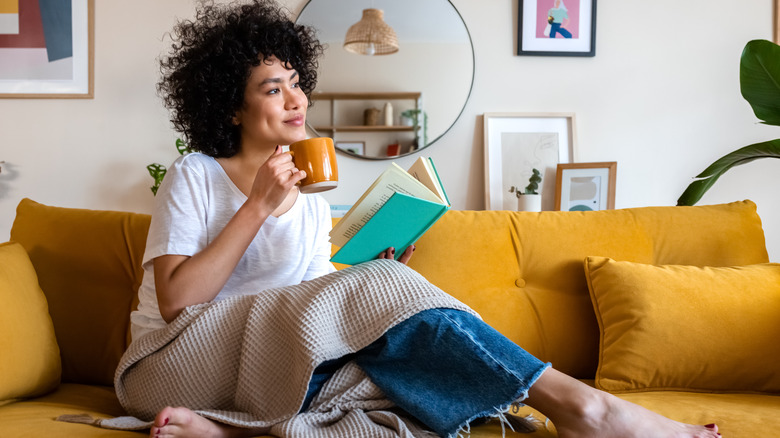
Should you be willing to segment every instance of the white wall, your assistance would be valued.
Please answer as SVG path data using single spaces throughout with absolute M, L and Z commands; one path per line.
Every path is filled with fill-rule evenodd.
M 780 137 L 779 128 L 757 124 L 750 108 L 738 92 L 738 64 L 742 47 L 751 39 L 772 37 L 771 0 L 655 1 L 651 2 L 607 1 L 599 2 L 596 58 L 515 57 L 517 1 L 486 1 L 453 0 L 468 25 L 476 50 L 476 79 L 471 98 L 456 126 L 424 153 L 434 158 L 455 209 L 482 209 L 484 200 L 481 115 L 486 112 L 576 112 L 579 161 L 618 161 L 617 208 L 673 204 L 692 177 L 720 156 L 743 145 Z M 177 17 L 192 16 L 193 0 L 139 0 L 132 2 L 100 0 L 96 8 L 95 100 L 0 100 L 0 159 L 7 162 L 0 177 L 0 240 L 9 233 L 16 205 L 23 196 L 51 205 L 150 212 L 153 201 L 145 168 L 151 162 L 169 163 L 177 156 L 173 146 L 175 136 L 154 90 L 157 74 L 155 60 L 167 46 L 161 38 Z M 762 159 L 727 173 L 700 203 L 719 203 L 749 198 L 755 201 L 763 218 L 771 260 L 780 262 L 780 202 L 774 194 L 780 162 Z M 341 188 L 325 194 L 333 204 L 350 204 L 387 164 L 340 156 Z M 285 1 L 296 14 L 304 5 L 304 0 Z M 399 159 L 400 166 L 409 166 L 416 156 Z

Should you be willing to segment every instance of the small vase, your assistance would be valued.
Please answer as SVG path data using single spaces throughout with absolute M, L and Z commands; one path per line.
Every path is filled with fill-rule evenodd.
M 535 212 L 542 212 L 542 198 L 540 194 L 521 194 L 518 198 L 518 211 Z
M 386 126 L 392 126 L 393 124 L 393 107 L 391 103 L 387 102 L 384 106 L 384 121 Z

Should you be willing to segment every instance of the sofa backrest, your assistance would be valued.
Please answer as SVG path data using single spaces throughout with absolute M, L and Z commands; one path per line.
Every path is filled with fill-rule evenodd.
M 745 201 L 721 205 L 686 207 L 654 207 L 588 212 L 544 212 L 538 213 L 495 211 L 450 211 L 420 239 L 410 265 L 430 281 L 478 311 L 487 322 L 531 353 L 564 372 L 578 378 L 593 379 L 598 361 L 599 331 L 587 286 L 583 263 L 586 256 L 604 256 L 620 260 L 652 264 L 679 264 L 699 266 L 733 266 L 768 262 L 762 225 L 754 203 Z
M 62 359 L 62 382 L 113 385 L 113 373 L 129 341 L 129 313 L 137 304 L 136 293 L 142 277 L 141 263 L 151 216 L 133 213 L 52 207 L 25 199 L 19 203 L 11 234 L 11 240 L 21 243 L 28 253 L 37 273 L 39 283 L 47 299 Z
M 566 212 L 450 211 L 420 239 L 410 265 L 436 285 L 477 310 L 486 321 L 533 354 L 552 363 L 558 369 L 578 378 L 594 378 L 598 356 L 598 328 L 584 275 L 583 260 L 590 255 L 644 263 L 707 266 L 731 266 L 768 262 L 761 221 L 751 201 L 720 205 L 688 207 L 655 207 L 593 212 Z M 47 299 L 61 353 L 64 382 L 112 385 L 114 370 L 129 341 L 129 314 L 137 305 L 136 293 L 142 278 L 141 264 L 150 217 L 142 214 L 50 207 L 25 199 L 19 204 L 10 239 L 21 243 L 29 254 Z

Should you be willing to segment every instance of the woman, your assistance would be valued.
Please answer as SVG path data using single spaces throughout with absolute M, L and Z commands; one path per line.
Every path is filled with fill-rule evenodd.
M 554 8 L 549 9 L 548 16 L 553 20 L 550 22 L 551 28 L 550 26 L 549 38 L 555 38 L 560 33 L 563 37 L 568 39 L 572 38 L 572 34 L 565 28 L 568 24 L 570 20 L 568 16 L 568 11 L 562 0 L 555 0 Z
M 295 185 L 305 175 L 279 147 L 305 138 L 304 124 L 309 95 L 315 87 L 317 59 L 323 50 L 310 29 L 293 24 L 272 0 L 255 0 L 245 5 L 202 6 L 195 20 L 179 23 L 172 55 L 162 61 L 164 76 L 159 86 L 177 129 L 185 134 L 194 153 L 180 158 L 172 165 L 158 193 L 144 259 L 145 276 L 139 294 L 139 310 L 132 314 L 134 349 L 205 303 L 267 293 L 269 289 L 301 283 L 306 286 L 338 275 L 329 261 L 329 208 L 321 196 L 300 194 Z M 454 436 L 472 420 L 489 415 L 492 409 L 506 410 L 510 403 L 523 401 L 551 418 L 561 437 L 719 437 L 716 425 L 694 426 L 678 423 L 580 383 L 534 358 L 467 311 L 435 308 L 415 313 L 360 350 L 322 363 L 314 372 L 299 409 L 305 410 L 330 377 L 349 361 L 357 363 L 391 401 L 441 436 Z M 157 411 L 149 435 L 155 437 L 201 437 L 252 436 L 266 429 L 239 428 L 196 414 L 193 406 L 167 407 Z M 392 261 L 373 262 L 395 269 L 410 260 L 414 247 L 406 248 L 399 263 Z M 124 384 L 122 392 L 140 391 L 138 384 Z M 392 258 L 395 249 L 391 248 L 377 258 Z M 132 412 L 134 402 L 122 402 Z M 431 362 L 442 365 L 429 372 Z M 130 399 L 144 403 L 144 395 Z M 209 321 L 219 329 L 219 321 Z

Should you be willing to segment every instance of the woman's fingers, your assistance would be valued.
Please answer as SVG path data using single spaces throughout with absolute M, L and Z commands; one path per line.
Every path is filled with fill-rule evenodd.
M 407 264 L 416 248 L 414 245 L 409 245 L 404 252 L 398 260 L 400 262 L 404 264 Z
M 416 248 L 414 245 L 410 245 L 399 258 L 398 261 L 404 264 L 407 264 Z M 395 259 L 395 248 L 391 247 L 384 251 L 379 254 L 378 259 Z

